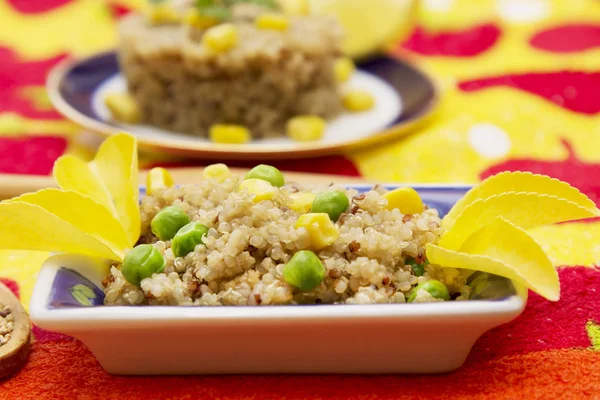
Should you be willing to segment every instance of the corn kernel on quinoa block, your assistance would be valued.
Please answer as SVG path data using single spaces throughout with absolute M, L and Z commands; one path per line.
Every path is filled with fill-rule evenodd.
M 131 15 L 122 19 L 119 26 L 120 44 L 118 54 L 121 68 L 127 80 L 128 90 L 139 106 L 143 123 L 207 138 L 210 125 L 215 124 L 236 124 L 246 126 L 255 138 L 281 136 L 285 130 L 285 124 L 291 117 L 299 115 L 315 115 L 330 119 L 339 114 L 342 108 L 338 86 L 334 73 L 334 61 L 341 53 L 342 28 L 333 19 L 315 16 L 289 16 L 289 26 L 287 30 L 260 29 L 253 23 L 256 18 L 267 10 L 247 3 L 234 6 L 232 24 L 236 27 L 238 39 L 236 45 L 227 51 L 215 52 L 202 44 L 202 38 L 206 31 L 184 23 L 152 25 L 143 15 Z M 182 5 L 178 11 L 183 16 L 189 9 Z
M 124 278 L 119 265 L 114 265 L 105 282 L 105 304 L 196 305 L 246 305 L 344 303 L 404 303 L 415 286 L 431 279 L 442 281 L 457 300 L 468 299 L 470 289 L 458 270 L 427 265 L 423 276 L 416 276 L 406 261 L 423 259 L 425 244 L 436 242 L 442 233 L 441 222 L 436 209 L 426 208 L 421 214 L 403 215 L 398 209 L 386 210 L 385 188 L 378 186 L 363 194 L 337 186 L 307 187 L 288 184 L 278 189 L 272 200 L 256 202 L 248 191 L 239 190 L 240 178 L 230 177 L 224 180 L 208 179 L 194 185 L 158 189 L 141 201 L 142 233 L 139 243 L 151 243 L 166 259 L 164 271 L 142 280 L 139 287 L 132 285 Z M 317 193 L 333 189 L 343 191 L 350 201 L 350 207 L 334 222 L 340 236 L 333 244 L 318 251 L 313 247 L 307 229 L 294 227 L 300 215 L 289 207 L 294 201 L 292 197 L 302 193 Z M 194 251 L 183 257 L 175 258 L 169 241 L 160 241 L 151 231 L 150 222 L 160 210 L 171 205 L 182 208 L 193 222 L 200 222 L 209 228 L 203 244 L 197 245 Z M 283 276 L 283 270 L 294 254 L 306 248 L 315 252 L 325 269 L 325 278 L 312 290 L 302 291 L 288 284 Z M 420 289 L 414 302 L 441 301 Z

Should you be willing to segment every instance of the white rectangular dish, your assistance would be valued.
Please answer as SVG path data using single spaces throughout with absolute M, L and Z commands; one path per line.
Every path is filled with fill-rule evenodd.
M 455 370 L 462 365 L 476 340 L 486 331 L 516 318 L 526 306 L 527 290 L 503 278 L 487 276 L 483 285 L 479 284 L 473 300 L 456 302 L 366 305 L 341 305 L 234 307 L 103 306 L 102 281 L 108 271 L 108 266 L 84 257 L 57 254 L 45 263 L 39 275 L 31 301 L 30 312 L 32 320 L 41 328 L 73 336 L 89 347 L 104 369 L 113 374 L 142 375 L 294 373 L 441 373 Z M 470 187 L 416 186 L 424 201 L 444 214 Z M 365 186 L 354 186 L 360 190 L 369 189 Z

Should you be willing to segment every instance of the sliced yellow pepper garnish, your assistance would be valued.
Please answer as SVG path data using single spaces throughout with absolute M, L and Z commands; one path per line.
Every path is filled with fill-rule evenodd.
M 2 237 L 0 248 L 15 250 L 46 251 L 79 254 L 114 260 L 122 260 L 123 255 L 115 253 L 111 248 L 84 232 L 78 227 L 66 221 L 37 205 L 17 202 L 2 202 L 0 206 L 0 237 Z
M 100 147 L 96 156 L 91 162 L 87 163 L 75 157 L 68 155 L 63 156 L 56 161 L 53 172 L 56 181 L 63 190 L 71 190 L 90 197 L 106 207 L 121 223 L 132 247 L 137 241 L 140 234 L 140 216 L 138 202 L 139 198 L 137 146 L 136 139 L 131 135 L 120 133 L 112 136 L 105 140 Z
M 8 201 L 12 203 L 24 203 L 36 205 L 77 228 L 109 247 L 118 255 L 122 257 L 126 249 L 130 248 L 129 240 L 119 221 L 110 212 L 107 208 L 87 196 L 71 191 L 64 191 L 56 189 L 45 189 L 34 193 L 26 194 Z
M 482 199 L 476 200 L 463 209 L 456 219 L 452 227 L 443 235 L 438 244 L 441 247 L 452 250 L 459 250 L 469 235 L 498 217 L 502 217 L 523 229 L 565 221 L 583 219 L 598 216 L 598 210 L 586 208 L 574 202 L 550 195 L 544 194 L 517 192 L 508 192 Z
M 522 283 L 542 296 L 550 300 L 555 301 L 559 300 L 560 290 L 558 275 L 551 261 L 540 246 L 525 231 L 500 216 L 469 236 L 459 250 L 446 249 L 440 245 L 428 244 L 427 249 L 427 256 L 430 263 L 452 268 L 467 269 L 486 272 L 502 276 Z
M 304 214 L 299 217 L 295 225 L 296 228 L 304 228 L 308 231 L 312 244 L 317 251 L 332 244 L 339 238 L 340 234 L 337 228 L 331 220 L 328 214 L 324 213 L 307 213 L 309 214 Z
M 595 203 L 577 189 L 565 182 L 543 175 L 534 174 L 529 172 L 503 172 L 487 179 L 471 189 L 463 198 L 459 200 L 444 218 L 443 223 L 444 228 L 450 229 L 458 216 L 467 206 L 477 200 L 508 192 L 527 192 L 552 195 L 558 197 L 571 201 L 585 208 L 596 209 Z

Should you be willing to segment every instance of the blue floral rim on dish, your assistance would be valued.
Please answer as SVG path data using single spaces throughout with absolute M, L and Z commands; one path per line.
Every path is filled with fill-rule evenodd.
M 47 304 L 47 308 L 53 309 L 102 306 L 104 302 L 104 295 L 103 290 L 85 277 L 70 268 L 62 267 L 56 273 L 49 298 Z M 447 214 L 454 204 L 469 190 L 470 186 L 440 187 L 431 186 L 425 187 L 414 186 L 427 206 L 437 209 L 441 217 Z M 469 279 L 477 285 L 481 300 L 495 298 L 499 300 L 511 292 L 512 285 L 509 280 L 481 273 L 476 273 Z M 360 186 L 348 186 L 362 192 L 366 191 L 371 187 L 362 185 Z M 145 188 L 140 188 L 140 196 L 145 196 Z M 386 186 L 391 189 L 398 186 Z

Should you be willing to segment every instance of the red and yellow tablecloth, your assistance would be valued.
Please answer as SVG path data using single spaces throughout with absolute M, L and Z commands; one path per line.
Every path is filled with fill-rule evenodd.
M 526 170 L 547 174 L 570 182 L 600 204 L 600 2 L 593 0 L 422 0 L 416 29 L 408 40 L 398 45 L 394 53 L 415 60 L 437 79 L 443 90 L 442 105 L 434 121 L 411 137 L 370 150 L 320 159 L 316 162 L 289 161 L 278 164 L 288 170 L 340 173 L 384 181 L 427 182 L 475 182 L 500 170 Z M 0 384 L 0 399 L 146 399 L 151 398 L 182 399 L 353 398 L 357 399 L 420 398 L 485 399 L 577 399 L 600 398 L 600 267 L 600 222 L 591 221 L 536 228 L 534 235 L 556 262 L 563 287 L 560 302 L 550 303 L 533 294 L 522 317 L 485 335 L 476 345 L 463 369 L 444 376 L 336 376 L 184 377 L 144 378 L 118 377 L 107 375 L 83 345 L 70 338 L 33 328 L 35 340 L 29 362 L 20 373 Z M 116 41 L 115 22 L 120 15 L 141 5 L 142 0 L 0 0 L 0 173 L 48 174 L 55 159 L 65 152 L 92 155 L 94 142 L 77 127 L 52 110 L 43 87 L 48 70 L 68 54 L 81 56 L 113 47 Z M 39 266 L 47 255 L 0 251 L 0 280 L 13 289 L 27 306 Z M 142 167 L 165 161 L 145 158 Z M 416 343 L 420 338 L 398 337 Z

